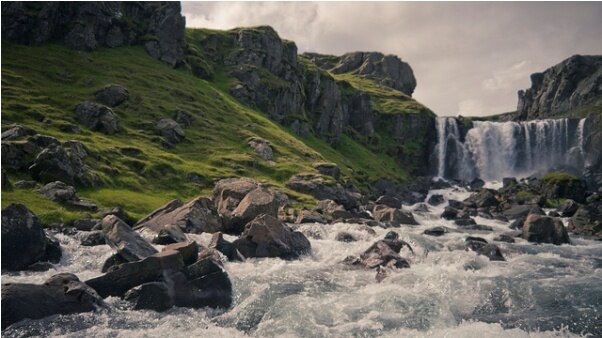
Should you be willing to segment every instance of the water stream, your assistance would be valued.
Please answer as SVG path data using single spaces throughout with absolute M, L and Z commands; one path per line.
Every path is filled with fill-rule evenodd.
M 311 236 L 312 254 L 299 260 L 251 259 L 244 262 L 228 262 L 225 266 L 233 282 L 235 298 L 232 308 L 227 311 L 218 311 L 175 308 L 163 313 L 128 310 L 123 300 L 108 298 L 109 308 L 98 312 L 51 317 L 36 321 L 24 321 L 3 332 L 4 337 L 31 336 L 102 337 L 196 337 L 375 337 L 568 337 L 587 333 L 602 336 L 602 242 L 572 237 L 573 245 L 535 245 L 518 238 L 515 244 L 498 242 L 507 262 L 490 262 L 487 258 L 465 250 L 463 243 L 467 235 L 480 236 L 490 241 L 496 236 L 509 230 L 508 223 L 476 217 L 478 223 L 494 227 L 492 232 L 466 231 L 439 217 L 445 203 L 425 213 L 414 212 L 419 225 L 392 229 L 413 246 L 415 255 L 406 250 L 401 253 L 411 264 L 410 268 L 390 272 L 388 277 L 378 284 L 375 280 L 375 271 L 349 269 L 340 262 L 348 255 L 358 255 L 390 229 L 372 228 L 376 234 L 357 224 L 338 224 L 330 225 L 306 224 L 298 228 Z M 40 283 L 57 272 L 72 272 L 84 280 L 99 274 L 103 261 L 112 254 L 108 246 L 82 247 L 75 238 L 59 235 L 65 255 L 54 271 L 2 274 L 2 282 Z M 430 192 L 443 194 L 446 199 L 464 199 L 470 194 L 459 187 Z M 422 235 L 426 228 L 443 225 L 459 231 L 436 237 Z M 359 241 L 348 243 L 334 240 L 338 232 L 343 230 L 353 234 Z M 207 243 L 210 235 L 192 235 L 200 243 Z

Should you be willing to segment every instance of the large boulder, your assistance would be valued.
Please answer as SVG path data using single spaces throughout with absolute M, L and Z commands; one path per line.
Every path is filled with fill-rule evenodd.
M 57 314 L 69 314 L 94 311 L 98 307 L 104 305 L 103 301 L 95 291 L 87 285 L 79 280 L 75 275 L 68 273 L 61 273 L 51 277 L 42 284 L 25 284 L 13 283 L 3 284 L 1 289 L 2 329 L 12 324 L 24 319 L 38 319 Z M 7 258 L 3 257 L 3 261 Z
M 40 149 L 37 145 L 30 141 L 2 141 L 1 146 L 1 164 L 4 169 L 26 170 L 33 162 Z
M 101 297 L 116 296 L 123 297 L 127 291 L 139 285 L 160 280 L 165 273 L 179 271 L 185 267 L 181 254 L 178 251 L 170 250 L 154 254 L 142 260 L 116 265 L 108 270 L 106 274 L 87 280 L 86 284 L 93 288 Z
M 543 177 L 542 182 L 541 189 L 544 196 L 549 199 L 571 199 L 580 203 L 584 203 L 586 194 L 586 182 L 577 177 L 563 172 L 550 172 Z
M 233 242 L 234 245 L 243 256 L 247 258 L 254 257 L 279 257 L 285 259 L 291 259 L 296 258 L 311 251 L 311 245 L 308 239 L 300 232 L 294 231 L 275 217 L 268 215 L 260 215 L 246 225 L 245 229 L 239 238 Z
M 374 243 L 358 257 L 350 256 L 346 257 L 344 262 L 349 265 L 356 266 L 361 266 L 367 269 L 394 268 L 409 268 L 410 266 L 407 260 L 399 255 L 401 249 L 406 245 L 411 252 L 413 252 L 413 250 L 409 244 L 399 239 L 399 235 L 393 231 L 386 234 L 385 238 Z M 376 275 L 379 282 L 384 277 L 380 273 Z
M 2 241 L 1 249 L 2 253 L 2 269 L 13 270 L 22 270 L 39 261 L 52 261 L 56 263 L 61 257 L 60 245 L 46 235 L 39 220 L 35 214 L 21 204 L 12 204 L 2 210 L 2 221 L 1 225 Z
M 165 118 L 158 121 L 155 127 L 158 131 L 169 143 L 174 144 L 182 142 L 185 138 L 185 134 L 183 130 L 179 124 L 175 121 L 169 118 Z
M 34 179 L 41 182 L 46 183 L 57 181 L 62 181 L 69 185 L 92 187 L 99 186 L 101 183 L 99 177 L 91 171 L 91 168 L 84 163 L 85 153 L 82 153 L 79 147 L 53 144 L 41 151 L 36 157 L 29 169 L 29 171 Z
M 551 243 L 557 245 L 568 243 L 570 243 L 569 236 L 561 220 L 550 217 L 533 214 L 530 214 L 525 221 L 523 227 L 523 232 L 522 237 L 530 242 L 541 243 Z
M 568 227 L 570 230 L 577 234 L 595 236 L 602 239 L 602 202 L 593 202 L 579 208 L 569 220 Z
M 113 215 L 108 215 L 101 221 L 102 231 L 104 231 L 106 243 L 110 246 L 123 258 L 127 261 L 130 262 L 138 261 L 157 253 L 157 250 L 152 247 L 147 241 L 120 219 Z
M 374 219 L 387 225 L 394 227 L 398 227 L 403 224 L 408 225 L 418 225 L 411 212 L 395 208 L 391 208 L 386 206 L 380 205 L 376 205 L 373 211 Z
M 197 234 L 205 232 L 213 233 L 222 230 L 222 222 L 211 200 L 205 197 L 199 197 L 184 204 L 177 200 L 172 201 L 152 213 L 141 220 L 135 225 L 135 229 L 144 229 L 158 233 L 163 230 L 166 225 L 171 224 L 179 226 L 184 232 Z
M 217 250 L 227 257 L 231 261 L 239 261 L 244 260 L 244 256 L 240 253 L 232 243 L 228 241 L 223 238 L 223 234 L 221 232 L 213 233 L 210 243 L 208 247 L 211 249 Z
M 75 107 L 75 114 L 79 122 L 89 128 L 90 130 L 97 131 L 110 135 L 117 133 L 120 129 L 119 124 L 119 119 L 112 109 L 104 105 L 88 101 L 86 101 L 79 104 Z
M 280 202 L 275 194 L 266 188 L 262 187 L 258 187 L 247 194 L 232 212 L 228 230 L 236 232 L 240 232 L 246 223 L 252 220 L 263 213 L 277 218 Z
M 257 182 L 249 178 L 230 178 L 228 179 L 222 179 L 215 184 L 213 192 L 213 201 L 218 214 L 225 219 L 230 219 L 231 214 L 245 196 L 250 192 L 256 189 L 258 186 Z
M 129 93 L 127 89 L 122 86 L 114 84 L 106 86 L 95 92 L 95 97 L 97 101 L 107 106 L 111 107 L 115 107 L 119 105 L 128 99 Z

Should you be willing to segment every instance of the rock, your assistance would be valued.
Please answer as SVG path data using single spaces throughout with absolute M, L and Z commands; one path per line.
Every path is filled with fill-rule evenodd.
M 21 125 L 13 125 L 12 127 L 2 132 L 1 136 L 1 140 L 4 141 L 15 140 L 23 137 L 30 133 L 28 129 L 27 129 Z
M 1 224 L 2 234 L 2 261 L 2 269 L 13 270 L 24 270 L 29 266 L 37 262 L 51 260 L 56 261 L 56 243 L 53 243 L 51 239 L 48 239 L 37 216 L 21 204 L 12 204 L 2 210 L 2 220 Z M 60 259 L 60 245 L 59 249 L 58 259 Z
M 358 240 L 351 234 L 347 232 L 338 232 L 335 238 L 336 241 L 347 242 L 354 242 Z
M 79 280 L 75 275 L 67 273 L 61 273 L 51 277 L 42 284 L 27 284 L 13 283 L 3 284 L 1 289 L 2 317 L 2 330 L 12 324 L 27 318 L 32 319 L 39 319 L 57 314 L 69 314 L 94 311 L 98 306 L 104 306 L 103 301 L 95 291 L 84 283 Z
M 468 230 L 488 231 L 493 231 L 493 228 L 489 226 L 479 224 L 476 224 L 472 225 L 468 225 L 463 227 L 463 229 Z
M 328 200 L 322 200 L 317 203 L 316 210 L 321 213 L 327 221 L 344 220 L 349 219 L 354 216 L 349 212 L 341 205 L 337 204 L 335 201 L 326 199 Z
M 217 250 L 223 254 L 231 261 L 240 261 L 244 260 L 244 256 L 240 253 L 232 243 L 227 241 L 223 238 L 223 234 L 219 232 L 213 234 L 208 248 Z
M 373 211 L 374 219 L 378 221 L 394 227 L 398 227 L 403 224 L 408 225 L 418 225 L 413 216 L 411 212 L 407 212 L 400 209 L 391 208 L 384 206 L 377 205 Z
M 197 261 L 199 250 L 199 245 L 194 241 L 187 242 L 183 242 L 171 244 L 164 247 L 161 251 L 167 251 L 172 250 L 177 251 L 181 254 L 184 264 L 188 265 L 192 264 Z
M 250 192 L 258 187 L 257 182 L 249 178 L 231 178 L 229 179 L 222 179 L 216 183 L 213 192 L 213 201 L 218 214 L 224 218 L 230 218 L 231 213 L 238 205 L 243 198 Z
M 485 208 L 498 206 L 499 202 L 496 198 L 492 190 L 486 189 L 482 189 L 477 193 L 472 195 L 464 201 L 469 203 L 473 203 L 479 208 Z
M 439 205 L 443 203 L 444 203 L 444 199 L 442 195 L 438 194 L 434 194 L 432 195 L 431 195 L 427 202 L 429 204 L 435 206 Z
M 104 232 L 106 239 L 106 243 L 110 246 L 123 258 L 128 262 L 132 262 L 144 259 L 158 252 L 137 233 L 133 230 L 124 222 L 114 215 L 109 215 L 102 219 L 102 231 Z
M 184 37 L 185 19 L 180 13 L 180 2 L 170 2 L 164 5 L 147 2 L 138 4 L 126 2 L 96 3 L 48 3 L 37 5 L 24 2 L 16 2 L 2 9 L 5 16 L 2 36 L 8 40 L 17 43 L 31 45 L 38 45 L 51 40 L 61 42 L 70 48 L 88 51 L 104 46 L 109 48 L 145 42 L 145 47 L 151 56 L 173 66 L 183 63 L 186 44 Z
M 545 216 L 530 214 L 525 221 L 523 228 L 523 233 L 522 237 L 530 242 L 541 243 L 551 243 L 557 245 L 566 243 L 570 243 L 569 237 L 566 229 L 560 220 Z
M 187 267 L 186 271 L 186 275 L 196 290 L 194 297 L 186 297 L 183 302 L 184 306 L 195 307 L 203 307 L 208 306 L 214 308 L 227 308 L 231 306 L 232 300 L 232 285 L 221 263 L 214 256 L 206 256 L 200 259 L 194 264 Z
M 469 183 L 469 190 L 474 191 L 478 191 L 482 189 L 484 187 L 485 183 L 484 181 L 478 178 L 476 178 Z
M 240 202 L 236 208 L 231 212 L 231 219 L 229 222 L 228 230 L 236 232 L 241 232 L 245 224 L 262 214 L 277 217 L 280 204 L 274 193 L 266 188 L 258 187 L 247 194 Z
M 119 124 L 119 119 L 112 109 L 104 105 L 92 102 L 86 101 L 77 105 L 75 109 L 75 114 L 79 122 L 91 130 L 101 132 L 110 135 L 117 133 L 120 129 Z
M 116 296 L 123 297 L 127 291 L 139 285 L 160 280 L 165 273 L 179 271 L 184 268 L 184 264 L 181 254 L 176 251 L 171 250 L 154 254 L 139 261 L 137 261 L 116 265 L 105 274 L 86 281 L 86 284 L 93 288 L 101 297 Z
M 106 86 L 99 90 L 94 93 L 95 97 L 98 102 L 107 106 L 111 107 L 115 107 L 126 101 L 129 97 L 129 93 L 127 89 L 122 86 L 114 84 Z
M 426 235 L 433 236 L 437 236 L 435 237 L 441 236 L 449 232 L 448 228 L 442 226 L 439 226 L 431 228 L 425 230 L 423 233 Z
M 502 179 L 503 187 L 505 189 L 513 187 L 519 184 L 518 183 L 516 179 L 517 178 L 511 177 L 506 177 Z
M 569 230 L 577 234 L 595 236 L 598 238 L 602 239 L 602 202 L 598 201 L 599 202 L 593 202 L 587 205 L 580 207 L 573 216 L 569 219 L 568 226 Z
M 526 215 L 525 217 L 521 217 L 514 220 L 509 226 L 512 229 L 522 229 L 525 221 L 526 219 Z
M 541 73 L 535 73 L 531 75 L 531 89 L 518 91 L 518 104 L 516 118 L 520 120 L 527 120 L 557 117 L 575 108 L 589 104 L 601 93 L 600 87 L 595 84 L 599 83 L 602 60 L 601 56 L 588 56 L 574 55 Z
M 261 215 L 256 218 L 247 224 L 242 234 L 233 244 L 243 256 L 247 258 L 254 257 L 279 257 L 285 259 L 293 259 L 310 252 L 311 248 L 310 243 L 302 233 L 293 231 L 285 224 L 281 222 L 275 217 L 268 215 Z
M 179 110 L 177 110 L 174 119 L 177 123 L 183 126 L 187 127 L 191 125 L 195 119 L 194 118 L 191 114 L 185 111 Z
M 83 210 L 93 211 L 97 211 L 97 206 L 93 202 L 81 199 L 76 195 L 76 191 L 74 187 L 68 185 L 63 182 L 59 181 L 55 181 L 47 184 L 39 190 L 40 192 L 51 200 L 58 203 L 63 204 L 72 208 Z
M 2 141 L 1 148 L 2 157 L 1 161 L 3 169 L 11 169 L 18 170 L 27 169 L 32 163 L 36 155 L 39 151 L 39 147 L 29 141 Z
M 151 239 L 151 243 L 155 244 L 164 245 L 178 243 L 187 241 L 187 237 L 179 226 L 174 224 L 166 224 L 160 228 L 158 232 L 156 232 L 154 237 Z M 144 235 L 146 228 L 142 228 L 140 232 Z
M 101 219 L 79 219 L 81 220 L 77 220 L 73 221 L 72 226 L 76 229 L 80 231 L 91 231 L 95 226 L 101 222 Z
M 548 216 L 553 217 L 561 217 L 561 215 L 555 211 L 553 210 L 549 212 L 548 211 Z
M 564 199 L 568 198 L 580 203 L 584 203 L 586 194 L 586 186 L 585 182 L 577 177 L 571 175 L 563 172 L 551 172 L 546 174 L 542 180 L 541 190 L 544 197 L 548 199 Z
M 95 246 L 102 245 L 106 244 L 105 240 L 105 236 L 103 232 L 99 230 L 95 231 L 91 231 L 86 233 L 82 235 L 80 242 L 81 246 Z
M 62 251 L 59 240 L 52 235 L 51 233 L 46 231 L 45 233 L 46 237 L 45 239 L 46 243 L 45 254 L 45 259 L 52 263 L 59 263 L 62 257 Z
M 69 185 L 89 187 L 96 187 L 100 185 L 100 180 L 98 176 L 91 171 L 90 167 L 85 164 L 80 154 L 75 152 L 70 148 L 66 148 L 63 146 L 51 145 L 40 152 L 36 157 L 29 169 L 29 171 L 34 179 L 41 182 L 46 183 L 57 181 L 61 181 Z
M 248 143 L 250 147 L 254 149 L 259 156 L 264 160 L 268 161 L 272 161 L 273 159 L 273 150 L 271 144 L 270 146 L 270 142 L 264 139 L 258 138 L 252 138 Z
M 491 244 L 487 243 L 484 239 L 479 238 L 475 240 L 474 238 L 472 239 L 467 239 L 465 243 L 466 250 L 474 251 L 478 254 L 488 257 L 490 261 L 506 261 L 502 254 L 499 248 L 495 244 Z
M 320 200 L 330 199 L 343 206 L 348 210 L 358 207 L 361 195 L 359 193 L 352 191 L 346 189 L 339 184 L 326 180 L 321 175 L 305 174 L 294 175 L 287 183 L 286 186 L 295 191 L 311 195 Z
M 375 269 L 380 267 L 395 268 L 409 268 L 410 266 L 406 259 L 402 258 L 399 253 L 403 246 L 406 246 L 413 252 L 412 248 L 405 242 L 398 239 L 398 235 L 393 232 L 389 232 L 385 237 L 385 239 L 377 241 L 369 248 L 360 255 L 359 259 L 350 259 L 351 257 L 346 258 L 345 263 L 352 265 L 360 265 L 368 269 Z
M 168 285 L 164 282 L 150 282 L 142 284 L 131 289 L 124 295 L 124 299 L 133 303 L 133 309 L 138 310 L 147 309 L 161 312 L 171 308 L 174 304 L 169 292 L 171 291 Z
M 113 215 L 117 217 L 128 224 L 133 224 L 134 220 L 122 207 L 118 206 L 114 208 L 109 210 L 107 210 L 102 212 L 102 216 L 103 218 L 109 215 Z
M 169 142 L 173 144 L 180 143 L 185 139 L 185 135 L 183 130 L 179 124 L 175 121 L 169 118 L 165 118 L 158 121 L 155 127 L 162 136 Z
M 126 260 L 117 253 L 113 254 L 113 255 L 106 259 L 100 271 L 104 273 L 110 270 L 112 270 L 112 268 L 125 263 L 129 262 Z
M 424 203 L 420 203 L 421 204 L 417 204 L 419 205 L 415 207 L 413 211 L 416 212 L 422 213 L 426 213 L 430 212 L 430 211 L 429 207 L 425 204 Z
M 199 197 L 182 205 L 179 200 L 175 200 L 160 208 L 144 218 L 137 223 L 134 228 L 138 230 L 143 228 L 158 233 L 168 224 L 173 224 L 179 226 L 184 232 L 191 233 L 198 233 L 207 232 L 211 233 L 222 230 L 223 226 L 221 220 L 214 207 L 212 201 L 205 197 Z
M 327 222 L 321 214 L 315 211 L 306 210 L 302 210 L 299 214 L 295 222 L 296 224 L 311 223 L 315 223 L 326 224 Z
M 477 224 L 476 223 L 476 221 L 474 219 L 470 218 L 465 218 L 467 219 L 455 219 L 454 222 L 457 225 L 463 227 L 473 225 Z
M 403 207 L 401 202 L 398 198 L 388 195 L 382 195 L 384 196 L 380 196 L 376 201 L 376 204 L 379 204 L 387 206 L 391 208 L 399 208 Z
M 460 210 L 465 208 L 465 204 L 463 202 L 451 199 L 447 201 L 449 202 L 448 203 L 449 207 Z
M 45 135 L 36 134 L 28 138 L 29 141 L 41 148 L 45 148 L 51 145 L 60 145 L 60 142 L 54 137 L 49 136 Z
M 449 220 L 452 220 L 457 218 L 458 216 L 458 210 L 449 206 L 447 207 L 445 207 L 444 211 L 441 215 L 441 219 L 442 218 Z
M 579 208 L 579 206 L 575 201 L 570 199 L 566 199 L 557 207 L 556 211 L 559 212 L 562 217 L 571 217 L 576 213 Z
M 338 166 L 334 163 L 318 163 L 314 165 L 314 167 L 320 174 L 324 175 L 329 176 L 337 180 L 340 178 L 341 172 Z

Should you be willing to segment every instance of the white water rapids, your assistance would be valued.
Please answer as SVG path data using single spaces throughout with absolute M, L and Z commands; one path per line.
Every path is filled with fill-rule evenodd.
M 251 259 L 244 262 L 231 262 L 224 264 L 233 283 L 234 303 L 227 312 L 176 308 L 163 312 L 126 310 L 124 301 L 114 298 L 106 299 L 111 307 L 97 312 L 51 317 L 36 321 L 23 321 L 3 332 L 4 337 L 31 336 L 104 337 L 372 337 L 565 337 L 586 334 L 602 335 L 602 243 L 572 236 L 573 245 L 535 245 L 518 238 L 514 244 L 498 242 L 507 262 L 491 262 L 486 257 L 464 250 L 464 240 L 467 235 L 480 236 L 492 243 L 494 237 L 509 230 L 508 223 L 476 217 L 477 223 L 492 226 L 494 232 L 466 231 L 439 217 L 446 203 L 426 213 L 414 212 L 420 226 L 404 226 L 393 229 L 373 228 L 377 235 L 372 235 L 362 226 L 351 224 L 320 225 L 307 223 L 298 228 L 306 233 L 312 233 L 322 239 L 310 238 L 313 253 L 299 260 Z M 2 282 L 40 283 L 53 274 L 60 272 L 73 272 L 83 281 L 99 274 L 102 264 L 111 254 L 109 246 L 83 247 L 75 238 L 58 235 L 65 255 L 54 271 L 2 274 Z M 415 249 L 415 257 L 405 250 L 400 253 L 410 261 L 411 268 L 393 271 L 380 283 L 375 282 L 375 271 L 349 269 L 340 262 L 347 256 L 359 254 L 390 230 L 394 230 Z M 422 235 L 424 229 L 442 225 L 461 231 L 437 237 Z M 459 188 L 431 191 L 442 194 L 445 198 L 464 199 L 470 194 Z M 357 242 L 346 243 L 333 240 L 339 231 L 347 231 L 359 238 Z M 209 235 L 193 236 L 196 240 L 207 244 Z

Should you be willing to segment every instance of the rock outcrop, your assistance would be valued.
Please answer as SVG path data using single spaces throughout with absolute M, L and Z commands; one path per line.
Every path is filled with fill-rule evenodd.
M 185 19 L 181 14 L 180 2 L 73 2 L 41 3 L 16 1 L 2 5 L 2 38 L 21 44 L 36 45 L 51 41 L 58 41 L 73 49 L 89 51 L 102 47 L 116 47 L 128 45 L 143 45 L 151 56 L 172 66 L 176 66 L 183 63 L 186 46 L 185 37 Z
M 516 118 L 520 120 L 528 120 L 540 118 L 552 118 L 567 112 L 575 108 L 589 104 L 600 95 L 602 95 L 602 56 L 587 56 L 575 55 L 540 73 L 531 74 L 531 88 L 518 92 L 518 102 Z

